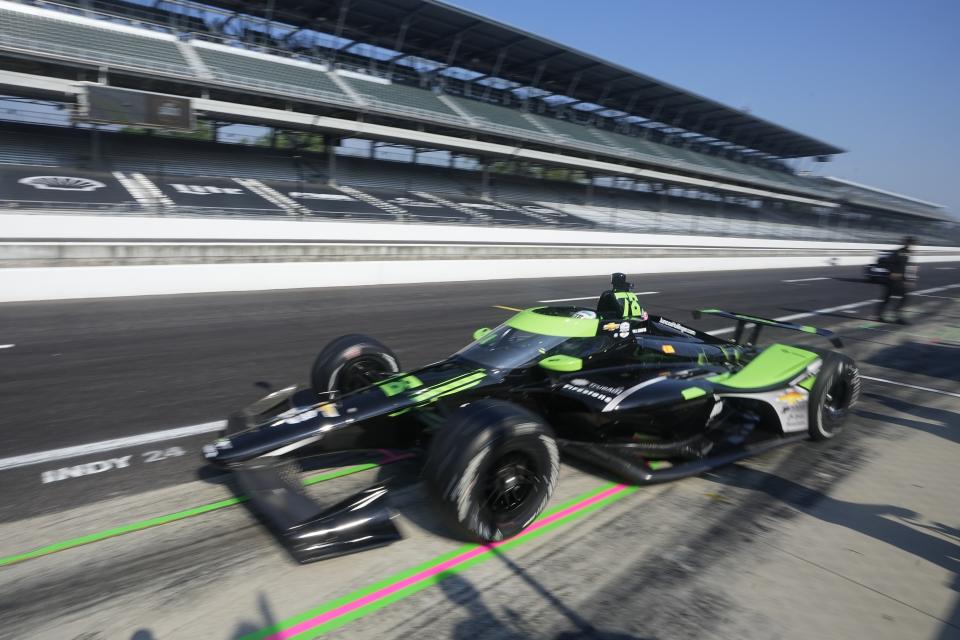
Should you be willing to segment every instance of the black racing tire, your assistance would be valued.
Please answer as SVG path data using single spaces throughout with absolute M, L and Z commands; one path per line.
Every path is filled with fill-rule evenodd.
M 809 397 L 809 434 L 812 440 L 820 441 L 832 438 L 840 431 L 852 408 L 860 398 L 862 384 L 858 369 L 854 361 L 845 355 L 830 351 L 824 358 Z
M 459 409 L 433 437 L 423 472 L 427 490 L 437 504 L 442 517 L 458 538 L 478 542 L 496 541 L 512 537 L 528 526 L 545 508 L 555 488 L 559 474 L 559 451 L 551 429 L 541 418 L 519 406 L 501 400 L 479 400 Z
M 311 369 L 311 383 L 313 390 L 319 394 L 330 392 L 347 393 L 368 386 L 399 372 L 399 362 L 394 353 L 387 347 L 373 338 L 360 334 L 348 334 L 329 342 L 318 355 Z

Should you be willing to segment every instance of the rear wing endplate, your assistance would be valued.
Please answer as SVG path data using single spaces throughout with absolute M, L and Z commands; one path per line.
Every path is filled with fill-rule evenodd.
M 832 331 L 807 325 L 803 325 L 725 311 L 717 309 L 693 310 L 693 318 L 698 319 L 705 314 L 734 319 L 737 323 L 733 341 L 739 344 L 744 344 L 742 341 L 747 325 L 753 325 L 750 335 L 745 344 L 756 344 L 762 327 L 767 326 L 783 329 L 803 332 L 828 338 L 835 347 L 842 348 L 844 343 Z

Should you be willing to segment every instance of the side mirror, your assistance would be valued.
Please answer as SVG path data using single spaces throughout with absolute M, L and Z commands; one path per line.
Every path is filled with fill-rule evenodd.
M 580 358 L 564 355 L 553 355 L 538 362 L 539 366 L 550 371 L 566 373 L 578 371 L 582 369 L 583 363 Z
M 485 327 L 476 330 L 473 334 L 473 340 L 478 341 L 490 333 L 491 333 L 492 329 Z

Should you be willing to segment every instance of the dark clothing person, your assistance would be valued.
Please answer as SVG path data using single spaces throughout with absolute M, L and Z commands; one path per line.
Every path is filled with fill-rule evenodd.
M 896 306 L 897 322 L 901 324 L 907 324 L 902 313 L 907 301 L 908 282 L 915 278 L 915 270 L 909 265 L 910 243 L 905 245 L 886 258 L 886 266 L 889 272 L 885 285 L 884 295 L 877 309 L 877 319 L 882 322 L 887 322 L 884 315 L 887 305 L 893 297 L 899 298 Z

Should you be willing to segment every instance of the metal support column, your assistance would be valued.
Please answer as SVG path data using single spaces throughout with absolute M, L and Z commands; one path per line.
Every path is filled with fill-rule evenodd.
M 490 176 L 488 160 L 485 158 L 481 160 L 481 199 L 490 199 Z
M 336 186 L 337 182 L 337 178 L 336 149 L 337 145 L 335 139 L 328 136 L 325 140 L 325 147 L 327 158 L 327 182 L 329 186 Z

